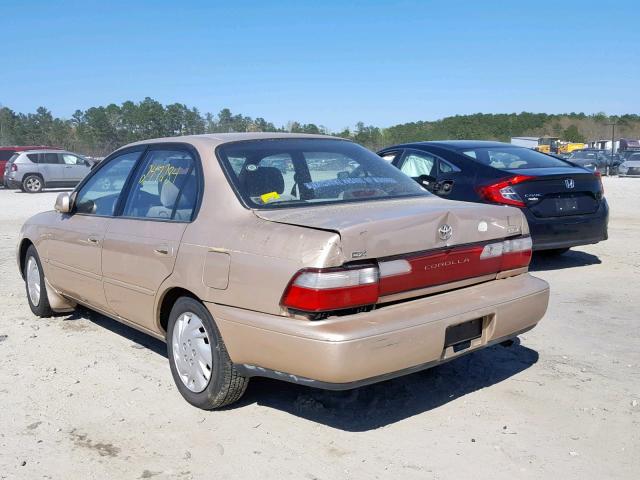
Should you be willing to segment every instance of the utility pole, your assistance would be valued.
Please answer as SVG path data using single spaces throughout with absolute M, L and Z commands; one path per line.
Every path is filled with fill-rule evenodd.
M 609 174 L 609 171 L 613 165 L 613 161 L 614 157 L 613 158 L 615 147 L 615 130 L 616 122 L 614 121 L 611 123 L 606 124 L 612 126 L 612 140 L 611 153 L 609 165 L 607 168 L 607 174 Z

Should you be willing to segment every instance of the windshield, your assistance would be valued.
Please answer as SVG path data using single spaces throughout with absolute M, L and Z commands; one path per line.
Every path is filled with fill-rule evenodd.
M 563 160 L 529 149 L 520 147 L 480 147 L 463 151 L 464 154 L 483 164 L 494 168 L 510 170 L 519 169 L 540 168 L 563 167 L 571 166 Z
M 273 139 L 239 142 L 221 145 L 216 151 L 234 187 L 247 205 L 254 208 L 276 208 L 380 199 L 386 199 L 430 194 L 411 179 L 372 152 L 356 144 L 346 141 L 326 139 Z

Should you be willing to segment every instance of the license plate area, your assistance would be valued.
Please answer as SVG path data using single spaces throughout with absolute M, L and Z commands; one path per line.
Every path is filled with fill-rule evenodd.
M 448 326 L 445 333 L 445 351 L 448 347 L 452 347 L 453 351 L 456 352 L 463 350 L 470 347 L 473 340 L 481 338 L 482 334 L 483 318 L 478 318 L 456 325 Z
M 578 210 L 578 199 L 570 197 L 568 198 L 559 198 L 555 199 L 556 212 L 560 214 L 564 214 L 573 212 Z

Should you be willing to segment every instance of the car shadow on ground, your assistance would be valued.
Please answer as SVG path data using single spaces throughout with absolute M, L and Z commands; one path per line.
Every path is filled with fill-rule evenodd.
M 62 316 L 66 315 L 62 322 L 72 322 L 77 320 L 86 319 L 99 326 L 130 340 L 141 347 L 146 348 L 166 358 L 167 354 L 166 344 L 162 341 L 99 313 L 78 305 L 78 307 L 72 313 L 58 314 Z
M 553 256 L 546 255 L 543 253 L 534 253 L 529 269 L 531 271 L 546 271 L 586 266 L 598 264 L 602 263 L 600 259 L 595 255 L 581 251 L 571 250 L 561 255 Z
M 470 393 L 496 384 L 525 370 L 538 361 L 538 353 L 516 342 L 510 347 L 495 346 L 469 354 L 453 361 L 431 369 L 379 383 L 347 391 L 327 391 L 264 378 L 252 378 L 246 393 L 235 408 L 253 403 L 277 409 L 299 417 L 345 431 L 360 432 L 379 428 L 437 408 Z
M 497 345 L 471 353 L 445 364 L 420 372 L 379 383 L 346 391 L 327 391 L 281 381 L 258 377 L 252 378 L 245 394 L 237 403 L 229 406 L 225 410 L 236 410 L 254 404 L 280 410 L 299 417 L 345 431 L 360 432 L 379 428 L 434 409 L 473 392 L 503 381 L 525 370 L 536 363 L 539 357 L 537 352 L 524 346 L 516 339 L 510 347 Z M 146 348 L 166 358 L 167 354 L 165 343 L 108 317 L 83 307 L 79 308 L 62 319 L 65 323 L 84 319 L 134 342 L 134 346 Z

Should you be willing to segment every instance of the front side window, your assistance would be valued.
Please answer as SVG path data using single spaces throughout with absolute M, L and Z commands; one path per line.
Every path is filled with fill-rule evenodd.
M 79 190 L 75 199 L 75 208 L 78 213 L 89 214 L 103 216 L 110 216 L 114 214 L 116 203 L 135 164 L 140 155 L 141 151 L 135 151 L 122 154 L 111 159 L 104 165 L 99 168 L 95 172 Z
M 434 176 L 435 170 L 436 158 L 426 153 L 422 153 L 412 152 L 407 155 L 404 160 L 401 167 L 401 171 L 407 175 L 414 178 L 420 177 L 421 175 Z
M 570 165 L 562 160 L 530 149 L 519 147 L 480 147 L 463 151 L 462 153 L 482 164 L 495 168 L 509 170 L 536 168 L 569 167 Z
M 197 173 L 195 160 L 189 152 L 180 150 L 153 150 L 148 153 L 141 168 L 133 180 L 131 189 L 124 208 L 123 216 L 127 217 L 184 221 L 191 221 L 197 201 L 198 193 Z
M 416 183 L 377 155 L 358 145 L 347 141 L 327 139 L 271 139 L 229 143 L 219 146 L 216 152 L 233 186 L 246 205 L 253 208 L 278 208 L 403 197 L 429 194 Z
M 80 158 L 75 155 L 69 154 L 62 154 L 63 162 L 67 165 L 83 165 L 85 164 L 84 160 Z

